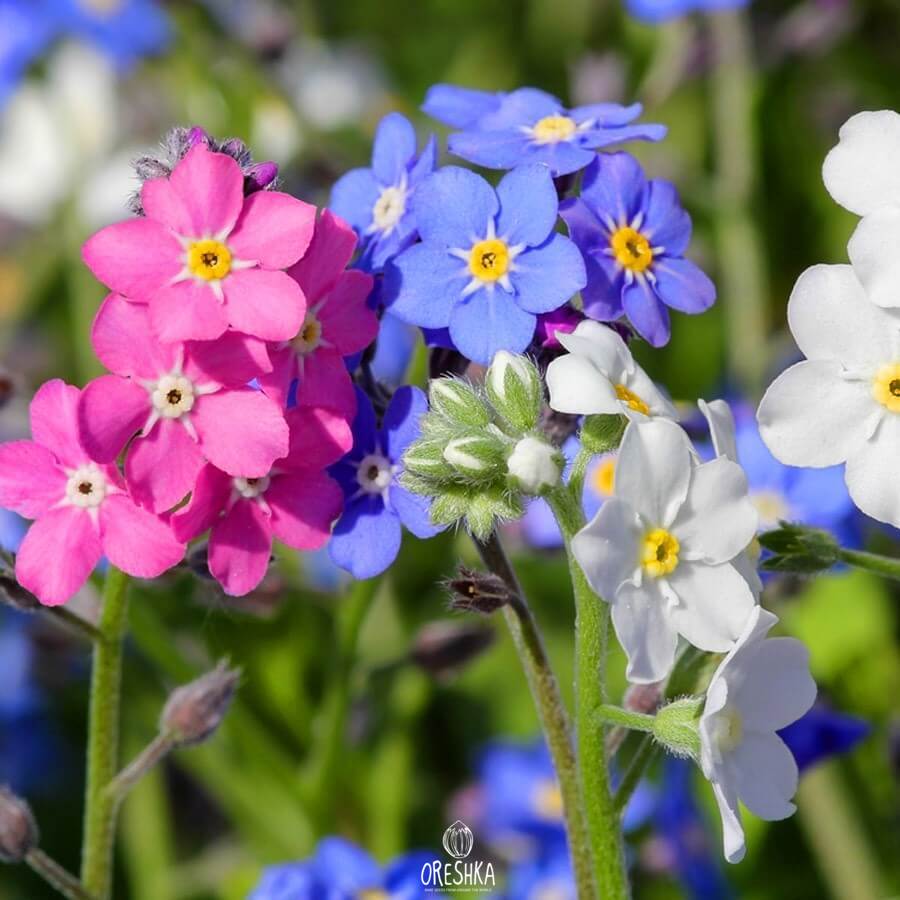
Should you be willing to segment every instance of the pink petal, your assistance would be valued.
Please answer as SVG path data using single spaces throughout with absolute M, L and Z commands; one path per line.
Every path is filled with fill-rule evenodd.
M 347 356 L 363 350 L 374 340 L 378 332 L 378 320 L 376 314 L 366 303 L 373 283 L 372 277 L 359 271 L 351 270 L 342 275 L 330 292 L 327 299 L 317 314 L 323 328 L 323 337 L 338 350 L 341 355 Z
M 89 459 L 88 454 L 80 444 L 78 438 L 78 409 L 80 392 L 77 388 L 58 379 L 53 379 L 42 385 L 33 398 L 30 407 L 31 430 L 34 441 L 50 450 L 63 465 L 70 468 L 76 467 Z
M 161 343 L 154 339 L 150 327 L 149 308 L 146 304 L 130 302 L 119 294 L 110 294 L 105 298 L 94 319 L 91 335 L 92 345 L 98 357 L 106 368 L 118 375 L 133 376 L 143 379 L 155 379 L 161 374 L 171 371 L 175 360 L 175 348 Z
M 352 228 L 342 219 L 326 208 L 318 220 L 312 241 L 306 253 L 300 261 L 290 269 L 289 274 L 298 281 L 311 304 L 317 302 L 327 292 L 351 260 L 357 241 L 356 235 Z
M 232 489 L 232 478 L 208 463 L 199 472 L 188 503 L 182 508 L 172 515 L 170 520 L 174 533 L 179 540 L 188 541 L 210 528 L 219 518 L 230 498 Z
M 149 307 L 150 320 L 153 332 L 161 342 L 170 343 L 192 340 L 208 340 L 217 338 L 223 334 L 227 327 L 227 319 L 223 305 L 216 297 L 208 284 L 192 280 L 187 280 L 166 287 L 156 293 Z
M 266 342 L 256 338 L 233 331 L 228 331 L 219 338 L 208 341 L 192 341 L 187 344 L 184 365 L 184 374 L 196 383 L 203 384 L 215 383 L 237 386 L 244 385 L 255 378 L 270 371 L 272 367 Z
M 201 449 L 212 464 L 233 476 L 260 477 L 267 475 L 275 460 L 286 455 L 289 447 L 289 430 L 278 405 L 260 392 L 248 388 L 223 390 L 197 399 L 190 415 L 200 439 Z
M 109 463 L 116 459 L 130 438 L 144 426 L 152 409 L 150 397 L 146 389 L 132 380 L 115 375 L 106 375 L 89 382 L 81 392 L 78 415 L 80 441 L 90 457 L 98 462 Z
M 116 494 L 106 498 L 100 507 L 99 519 L 103 551 L 112 565 L 133 576 L 143 578 L 155 578 L 184 559 L 184 544 L 177 541 L 169 524 L 147 510 L 136 505 L 131 498 L 124 494 Z
M 284 414 L 290 430 L 290 444 L 287 456 L 278 462 L 278 468 L 322 469 L 336 462 L 352 448 L 353 436 L 349 418 L 329 409 L 318 407 L 295 407 Z
M 297 354 L 291 345 L 287 344 L 268 351 L 272 366 L 272 371 L 261 375 L 257 380 L 264 393 L 276 402 L 281 409 L 286 407 L 291 384 L 298 376 Z
M 210 538 L 208 556 L 210 570 L 228 595 L 241 596 L 250 592 L 263 580 L 270 561 L 272 542 L 272 533 L 269 518 L 258 503 L 240 499 L 214 528 Z
M 136 439 L 129 449 L 125 463 L 126 480 L 136 501 L 157 513 L 169 510 L 182 500 L 192 488 L 204 461 L 200 447 L 190 436 L 181 421 L 163 419 L 156 424 L 147 436 Z
M 276 537 L 290 547 L 300 550 L 313 550 L 322 547 L 330 536 L 331 526 L 340 514 L 343 506 L 343 493 L 338 484 L 324 472 L 310 471 L 306 473 L 276 476 L 265 493 L 265 499 L 272 511 L 271 527 Z
M 141 205 L 147 217 L 160 223 L 180 235 L 191 236 L 195 234 L 190 211 L 168 177 L 161 177 L 145 181 L 141 191 Z
M 309 406 L 326 406 L 351 419 L 356 413 L 356 395 L 351 377 L 340 354 L 331 349 L 320 349 L 304 358 L 303 373 L 297 392 L 297 404 Z
M 98 530 L 87 511 L 73 506 L 63 506 L 49 512 L 34 523 L 23 540 L 16 558 L 16 578 L 23 587 L 35 594 L 42 604 L 50 606 L 61 605 L 73 596 L 85 582 L 101 558 L 102 552 Z
M 242 212 L 228 240 L 229 248 L 238 259 L 256 261 L 261 267 L 271 269 L 283 269 L 295 263 L 306 251 L 312 239 L 315 225 L 316 208 L 287 194 L 274 191 L 257 191 L 245 199 Z
M 50 450 L 32 441 L 16 441 L 0 444 L 0 507 L 11 510 L 26 518 L 35 519 L 47 512 L 64 497 L 67 478 Z
M 112 290 L 138 301 L 148 301 L 161 288 L 179 274 L 183 267 L 181 246 L 172 234 L 161 224 L 146 218 L 138 218 L 121 222 L 102 229 L 87 240 L 82 248 L 82 257 L 95 276 Z
M 258 269 L 233 271 L 223 282 L 227 320 L 234 330 L 255 336 L 264 340 L 277 341 L 289 340 L 298 333 L 306 314 L 306 302 L 299 285 L 284 272 Z
M 171 185 L 180 198 L 187 212 L 192 231 L 185 236 L 198 237 L 227 236 L 234 227 L 243 206 L 243 176 L 237 162 L 225 154 L 210 151 L 202 143 L 194 146 L 176 166 L 170 177 Z

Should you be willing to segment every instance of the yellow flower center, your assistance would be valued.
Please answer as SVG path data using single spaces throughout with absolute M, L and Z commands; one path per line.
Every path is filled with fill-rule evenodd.
M 188 267 L 193 275 L 208 281 L 219 280 L 227 276 L 231 270 L 232 256 L 230 251 L 224 243 L 211 239 L 202 239 L 191 244 L 187 250 Z
M 680 545 L 676 537 L 663 528 L 656 528 L 645 534 L 641 562 L 645 571 L 652 577 L 657 577 L 671 573 L 678 566 Z
M 633 392 L 623 384 L 615 384 L 615 391 L 618 399 L 634 411 L 639 412 L 645 415 L 649 415 L 650 411 L 648 404 L 639 396 Z
M 876 400 L 892 412 L 900 412 L 900 362 L 881 366 L 873 382 L 873 392 Z
M 551 821 L 562 821 L 564 809 L 561 791 L 558 784 L 552 780 L 547 780 L 538 787 L 534 797 L 534 809 L 541 818 Z
M 591 480 L 593 486 L 596 492 L 604 497 L 612 495 L 614 488 L 615 466 L 615 458 L 611 457 L 599 463 L 593 473 Z
M 615 258 L 622 267 L 636 273 L 644 272 L 651 264 L 653 260 L 653 251 L 649 240 L 642 234 L 630 226 L 623 226 L 613 233 L 609 241 Z
M 309 311 L 299 332 L 293 340 L 293 344 L 296 350 L 302 354 L 310 353 L 318 347 L 321 340 L 323 328 L 321 323 L 316 316 L 314 312 Z
M 539 143 L 554 143 L 568 139 L 577 131 L 577 126 L 574 120 L 567 116 L 559 115 L 553 115 L 542 118 L 534 125 L 532 131 L 535 140 Z
M 492 282 L 496 281 L 507 273 L 510 263 L 508 246 L 504 241 L 497 239 L 489 239 L 477 242 L 470 251 L 469 268 L 472 275 L 480 280 Z

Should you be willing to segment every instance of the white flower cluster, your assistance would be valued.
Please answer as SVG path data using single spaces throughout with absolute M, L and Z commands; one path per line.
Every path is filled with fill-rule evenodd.
M 717 457 L 703 463 L 676 419 L 675 409 L 635 361 L 623 340 L 611 329 L 595 322 L 582 322 L 571 335 L 556 335 L 569 353 L 550 363 L 547 374 L 551 407 L 562 412 L 585 415 L 623 413 L 629 420 L 617 458 L 613 495 L 573 541 L 573 551 L 593 589 L 609 604 L 615 632 L 628 658 L 627 678 L 636 683 L 660 682 L 672 672 L 680 637 L 703 651 L 727 654 L 711 681 L 699 725 L 701 769 L 712 784 L 722 814 L 726 858 L 735 863 L 743 857 L 744 841 L 737 799 L 763 819 L 780 819 L 792 814 L 798 774 L 792 755 L 775 731 L 804 715 L 816 694 L 803 644 L 791 638 L 766 639 L 766 633 L 778 619 L 758 606 L 761 585 L 748 551 L 757 531 L 758 515 L 748 496 L 747 478 L 736 460 L 733 419 L 725 402 L 700 403 L 710 425 Z

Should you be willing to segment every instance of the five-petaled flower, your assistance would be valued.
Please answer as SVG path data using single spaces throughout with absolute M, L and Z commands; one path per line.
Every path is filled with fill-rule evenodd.
M 386 271 L 385 299 L 391 313 L 408 323 L 434 329 L 449 327 L 449 335 L 458 350 L 473 361 L 487 365 L 498 351 L 524 352 L 534 336 L 537 314 L 557 309 L 585 285 L 585 269 L 578 250 L 569 239 L 555 232 L 559 200 L 546 166 L 523 166 L 505 175 L 495 191 L 483 178 L 458 167 L 446 167 L 425 180 L 415 196 L 414 209 L 421 242 L 396 257 Z
M 627 153 L 601 154 L 585 172 L 580 196 L 563 201 L 559 209 L 572 237 L 584 255 L 587 269 L 587 286 L 582 293 L 585 315 L 601 321 L 613 321 L 626 315 L 638 333 L 654 346 L 665 345 L 671 336 L 668 308 L 695 315 L 708 309 L 717 298 L 714 284 L 695 264 L 684 258 L 692 231 L 690 216 L 681 208 L 675 186 L 660 179 L 647 180 L 638 162 Z
M 49 381 L 40 388 L 31 402 L 31 425 L 33 440 L 0 444 L 0 505 L 35 521 L 22 542 L 16 561 L 16 579 L 45 605 L 62 605 L 80 588 L 104 554 L 113 565 L 134 576 L 153 579 L 182 560 L 185 546 L 176 540 L 167 523 L 135 503 L 116 467 L 95 463 L 78 437 L 77 418 L 80 390 L 59 380 Z

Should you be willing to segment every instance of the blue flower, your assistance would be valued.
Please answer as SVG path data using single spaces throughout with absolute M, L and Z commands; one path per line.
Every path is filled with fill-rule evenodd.
M 466 129 L 449 136 L 448 148 L 451 153 L 478 165 L 498 169 L 510 169 L 527 163 L 540 163 L 548 166 L 555 177 L 581 170 L 593 161 L 597 149 L 636 139 L 659 141 L 666 135 L 666 127 L 654 124 L 630 124 L 643 112 L 640 103 L 626 107 L 612 103 L 602 103 L 566 109 L 556 97 L 535 88 L 522 88 L 507 94 L 493 94 L 445 85 L 437 85 L 429 91 L 423 110 L 452 126 Z
M 502 179 L 496 191 L 479 175 L 457 167 L 447 167 L 425 179 L 416 195 L 413 206 L 421 242 L 398 255 L 386 271 L 385 298 L 390 313 L 409 323 L 431 329 L 448 328 L 456 349 L 471 360 L 487 365 L 498 350 L 524 352 L 534 335 L 537 313 L 554 311 L 585 285 L 585 268 L 577 247 L 567 238 L 555 232 L 559 202 L 548 168 L 537 165 L 516 168 Z
M 389 313 L 385 313 L 381 319 L 375 352 L 370 364 L 372 373 L 378 381 L 390 388 L 397 388 L 404 380 L 415 349 L 419 332 L 415 327 L 407 324 Z
M 417 139 L 412 123 L 398 112 L 383 117 L 377 128 L 373 146 L 371 168 L 354 169 L 342 176 L 333 187 L 329 207 L 351 225 L 359 235 L 361 254 L 359 266 L 369 271 L 380 271 L 387 261 L 412 243 L 416 236 L 416 224 L 412 209 L 412 202 L 419 184 L 434 171 L 437 159 L 437 145 L 433 135 L 429 138 L 421 155 L 417 155 Z
M 750 0 L 626 0 L 626 6 L 629 13 L 638 18 L 651 22 L 659 22 L 689 14 L 696 11 L 702 11 L 706 12 L 745 7 Z
M 820 703 L 815 705 L 800 719 L 778 732 L 793 754 L 801 773 L 824 759 L 850 751 L 871 733 L 871 725 L 862 719 L 835 711 Z
M 0 108 L 18 84 L 32 60 L 42 51 L 53 36 L 53 30 L 47 18 L 36 9 L 33 0 L 0 0 Z
M 587 263 L 587 286 L 582 293 L 585 315 L 600 321 L 614 321 L 625 314 L 637 332 L 656 348 L 667 343 L 670 335 L 669 308 L 688 313 L 703 313 L 717 299 L 714 284 L 698 267 L 683 256 L 691 237 L 691 219 L 680 205 L 675 188 L 667 181 L 646 179 L 638 162 L 627 153 L 601 154 L 585 172 L 580 198 L 564 201 L 559 210 Z
M 536 856 L 517 863 L 511 866 L 508 873 L 506 889 L 503 896 L 507 900 L 541 900 L 546 897 L 555 900 L 576 900 L 577 894 L 571 862 L 566 846 L 562 844 L 552 846 Z
M 358 579 L 370 578 L 381 573 L 392 564 L 399 551 L 403 526 L 419 538 L 430 538 L 439 531 L 430 521 L 428 499 L 411 493 L 399 485 L 398 479 L 402 469 L 401 459 L 406 447 L 420 435 L 419 419 L 427 410 L 427 399 L 419 388 L 405 386 L 395 393 L 385 413 L 382 426 L 378 429 L 372 404 L 364 393 L 357 388 L 358 408 L 353 424 L 354 445 L 348 455 L 329 470 L 345 492 L 345 508 L 333 531 L 329 549 L 332 561 Z

